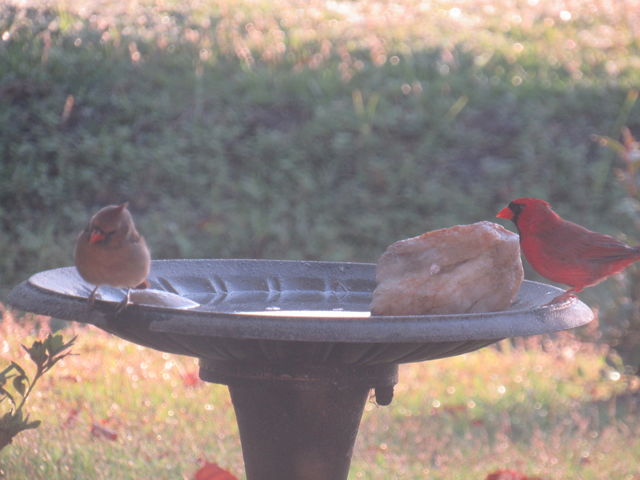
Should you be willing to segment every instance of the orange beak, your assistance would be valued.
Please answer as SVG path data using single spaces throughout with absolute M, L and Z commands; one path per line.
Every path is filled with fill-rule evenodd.
M 513 220 L 513 211 L 508 207 L 504 207 L 496 216 L 497 218 L 501 218 L 509 220 Z
M 89 239 L 89 243 L 94 244 L 100 242 L 105 239 L 105 235 L 101 232 L 97 231 L 92 231 Z

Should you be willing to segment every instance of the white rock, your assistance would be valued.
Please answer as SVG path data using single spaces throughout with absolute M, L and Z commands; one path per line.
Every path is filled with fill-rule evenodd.
M 495 223 L 484 221 L 469 225 L 460 225 L 449 228 L 432 231 L 416 237 L 398 241 L 389 246 L 378 262 L 376 273 L 377 286 L 374 292 L 371 307 L 372 315 L 410 315 L 500 311 L 510 306 L 519 290 L 523 275 L 518 236 Z

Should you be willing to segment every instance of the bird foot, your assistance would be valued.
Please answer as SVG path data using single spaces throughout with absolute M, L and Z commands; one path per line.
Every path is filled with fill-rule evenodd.
M 94 308 L 96 299 L 101 297 L 97 290 L 98 290 L 98 286 L 96 286 L 92 291 L 89 296 L 87 300 L 87 309 L 88 313 L 90 311 Z
M 130 301 L 130 289 L 127 289 L 127 291 L 125 297 L 118 305 L 115 311 L 116 315 L 118 315 L 122 313 L 127 307 L 131 302 Z

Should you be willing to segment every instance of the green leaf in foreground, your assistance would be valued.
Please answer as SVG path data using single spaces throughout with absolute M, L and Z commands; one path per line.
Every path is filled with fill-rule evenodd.
M 9 401 L 8 409 L 0 419 L 0 450 L 11 443 L 13 438 L 22 431 L 36 428 L 41 424 L 40 420 L 29 421 L 29 415 L 24 413 L 24 406 L 26 401 L 40 377 L 49 370 L 59 361 L 69 355 L 69 352 L 63 353 L 75 342 L 76 337 L 65 343 L 61 334 L 53 335 L 49 334 L 44 341 L 35 340 L 30 347 L 22 346 L 36 366 L 36 373 L 31 380 L 24 368 L 14 361 L 0 372 L 0 407 L 5 400 Z M 8 390 L 7 382 L 10 378 L 13 392 Z M 18 402 L 17 393 L 21 398 Z

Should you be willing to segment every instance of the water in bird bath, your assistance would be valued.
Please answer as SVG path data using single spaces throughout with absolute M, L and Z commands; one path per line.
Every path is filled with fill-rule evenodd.
M 367 318 L 371 316 L 370 311 L 351 311 L 339 309 L 327 310 L 283 310 L 277 307 L 272 307 L 265 310 L 255 311 L 237 311 L 233 312 L 240 315 L 284 317 L 326 318 Z

